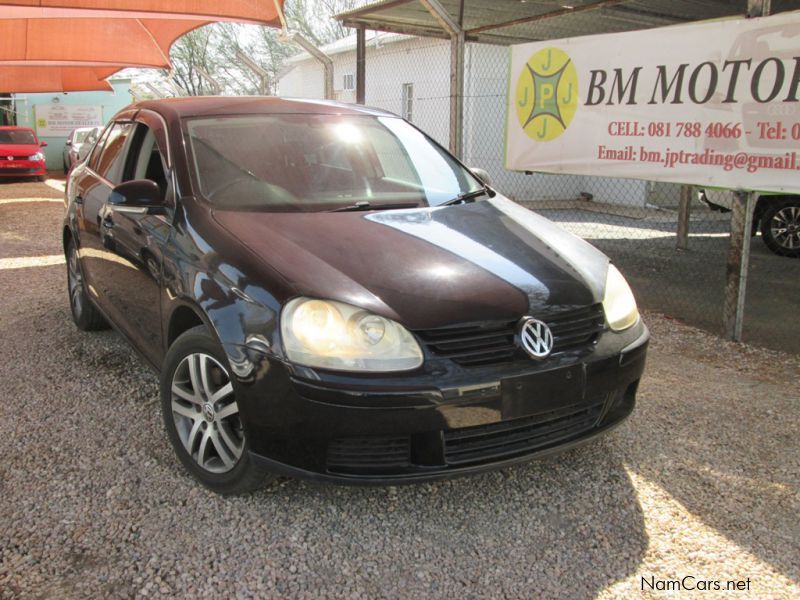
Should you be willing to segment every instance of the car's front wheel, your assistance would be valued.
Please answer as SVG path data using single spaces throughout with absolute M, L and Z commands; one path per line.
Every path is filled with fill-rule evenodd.
M 762 214 L 761 225 L 762 238 L 767 247 L 775 253 L 782 256 L 800 258 L 800 199 L 787 202 L 781 202 L 777 200 L 773 204 L 769 204 Z
M 180 335 L 167 352 L 161 375 L 161 400 L 164 423 L 171 442 L 181 462 L 192 475 L 207 487 L 221 494 L 235 494 L 249 491 L 261 485 L 267 475 L 253 464 L 248 452 L 249 446 L 225 355 L 219 345 L 205 327 L 196 327 Z

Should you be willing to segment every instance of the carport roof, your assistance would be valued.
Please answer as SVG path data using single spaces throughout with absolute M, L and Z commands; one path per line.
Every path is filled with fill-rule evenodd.
M 590 34 L 628 31 L 745 14 L 748 0 L 438 0 L 444 8 L 457 22 L 463 4 L 463 27 L 467 40 L 506 45 L 531 41 L 564 38 Z M 382 0 L 336 16 L 345 26 L 431 37 L 450 38 L 449 34 L 419 0 Z M 773 12 L 800 8 L 800 3 L 795 0 L 772 0 Z

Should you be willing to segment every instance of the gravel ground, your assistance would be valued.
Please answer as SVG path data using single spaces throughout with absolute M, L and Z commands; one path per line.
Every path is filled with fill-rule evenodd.
M 222 499 L 198 486 L 181 471 L 161 427 L 155 377 L 114 332 L 82 334 L 70 323 L 63 264 L 19 259 L 58 256 L 62 206 L 53 201 L 3 202 L 3 197 L 59 198 L 58 192 L 41 184 L 4 184 L 0 186 L 0 372 L 4 392 L 0 416 L 0 597 L 82 597 L 150 595 L 231 596 L 385 596 L 628 597 L 641 594 L 642 579 L 750 580 L 749 589 L 730 597 L 800 597 L 800 455 L 796 438 L 800 417 L 798 358 L 726 342 L 658 315 L 647 315 L 654 336 L 637 412 L 621 427 L 598 442 L 554 458 L 475 477 L 425 485 L 390 488 L 347 488 L 283 480 L 247 497 Z

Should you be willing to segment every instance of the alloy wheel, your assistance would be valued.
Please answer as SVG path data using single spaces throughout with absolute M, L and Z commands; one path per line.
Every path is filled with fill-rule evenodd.
M 79 268 L 76 250 L 74 246 L 70 246 L 67 260 L 68 264 L 68 288 L 71 302 L 76 315 L 81 315 L 83 308 L 83 286 L 82 275 Z
M 787 250 L 796 250 L 800 249 L 800 206 L 789 205 L 776 212 L 770 223 L 770 229 L 775 242 Z
M 234 468 L 242 455 L 244 447 L 244 435 L 237 404 L 228 372 L 216 359 L 205 353 L 194 353 L 184 357 L 173 374 L 171 389 L 171 411 L 178 435 L 186 451 L 201 468 L 212 473 L 225 473 Z

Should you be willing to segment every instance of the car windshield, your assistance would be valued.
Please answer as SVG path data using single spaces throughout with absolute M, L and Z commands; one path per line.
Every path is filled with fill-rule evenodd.
M 23 145 L 34 145 L 37 143 L 32 130 L 0 130 L 0 144 Z
M 292 212 L 307 212 L 346 209 L 398 208 L 437 205 L 482 188 L 482 184 L 450 155 L 418 130 L 399 118 L 378 116 L 361 116 L 272 114 L 190 119 L 186 125 L 193 156 L 195 173 L 202 197 L 223 209 Z

